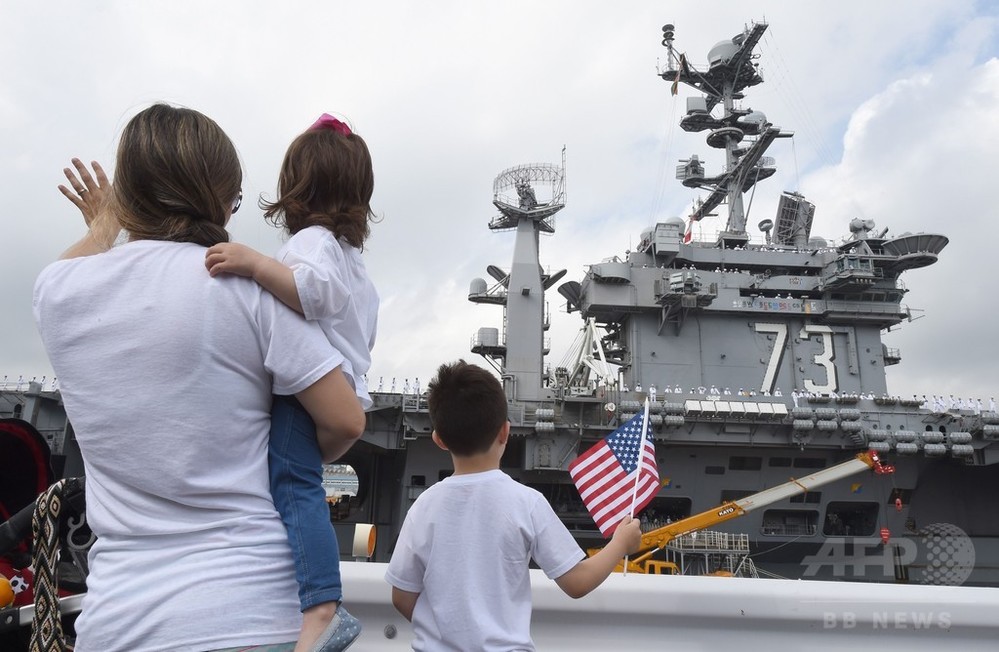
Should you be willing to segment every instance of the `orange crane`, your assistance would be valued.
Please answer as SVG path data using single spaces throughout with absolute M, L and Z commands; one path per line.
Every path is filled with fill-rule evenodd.
M 710 527 L 741 516 L 756 509 L 869 469 L 878 474 L 889 474 L 894 472 L 894 466 L 883 464 L 875 451 L 871 450 L 856 455 L 853 459 L 734 501 L 726 502 L 716 507 L 666 525 L 643 534 L 638 556 L 627 560 L 627 571 L 641 573 L 678 573 L 678 568 L 671 562 L 650 559 L 653 555 L 675 538 Z M 615 570 L 624 570 L 624 559 Z M 599 549 L 592 549 L 587 552 L 592 555 Z

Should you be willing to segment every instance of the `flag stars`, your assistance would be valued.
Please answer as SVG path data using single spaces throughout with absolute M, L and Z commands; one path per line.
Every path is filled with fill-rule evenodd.
M 631 473 L 638 465 L 640 455 L 641 437 L 644 419 L 640 416 L 626 424 L 619 430 L 607 437 L 607 444 L 618 459 L 626 473 Z

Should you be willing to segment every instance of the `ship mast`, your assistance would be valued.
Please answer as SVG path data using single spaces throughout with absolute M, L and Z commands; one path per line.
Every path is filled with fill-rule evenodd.
M 565 269 L 551 275 L 544 274 L 539 262 L 539 233 L 553 234 L 555 227 L 555 214 L 565 206 L 564 149 L 562 167 L 543 164 L 520 165 L 501 172 L 494 181 L 494 205 L 501 213 L 490 221 L 489 228 L 495 231 L 515 230 L 516 235 L 513 258 L 509 275 L 491 264 L 487 270 L 498 284 L 489 290 L 481 279 L 473 280 L 468 299 L 474 302 L 504 305 L 504 340 L 489 336 L 490 329 L 481 329 L 472 344 L 471 352 L 481 354 L 494 365 L 501 375 L 509 400 L 539 400 L 550 398 L 551 391 L 546 388 L 543 358 L 548 352 L 543 335 L 549 326 L 544 292 L 565 275 Z M 535 191 L 540 184 L 551 188 L 551 200 L 540 202 Z M 506 195 L 511 190 L 516 191 L 516 197 Z
M 731 39 L 718 43 L 709 51 L 709 66 L 707 71 L 698 71 L 688 62 L 685 54 L 678 54 L 673 46 L 674 26 L 668 24 L 663 27 L 663 45 L 668 51 L 668 69 L 660 74 L 663 79 L 672 82 L 672 94 L 676 94 L 680 82 L 689 85 L 702 93 L 704 97 L 692 97 L 687 99 L 687 113 L 680 123 L 683 130 L 690 132 L 709 130 L 706 140 L 710 147 L 725 150 L 725 171 L 717 176 L 706 176 L 703 165 L 695 154 L 677 167 L 677 177 L 686 187 L 706 189 L 711 193 L 695 207 L 689 218 L 691 222 L 701 220 L 720 204 L 727 201 L 729 209 L 728 221 L 720 242 L 725 246 L 734 246 L 748 242 L 743 195 L 759 181 L 772 176 L 776 171 L 773 159 L 763 155 L 774 139 L 793 136 L 770 123 L 762 113 L 736 108 L 736 101 L 743 99 L 743 89 L 762 83 L 752 51 L 768 27 L 765 23 L 753 24 Z M 722 111 L 721 117 L 713 117 L 712 112 L 720 103 Z

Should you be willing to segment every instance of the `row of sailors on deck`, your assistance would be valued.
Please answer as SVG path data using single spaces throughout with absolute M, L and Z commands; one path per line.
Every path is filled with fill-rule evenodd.
M 672 387 L 667 384 L 661 390 L 663 394 L 681 394 L 718 396 L 723 395 L 729 396 L 734 394 L 730 387 L 725 387 L 721 390 L 713 384 L 710 388 L 703 386 L 692 388 L 686 393 L 679 384 Z M 758 396 L 756 395 L 780 397 L 783 395 L 779 387 L 772 394 L 766 390 L 759 392 L 753 389 L 747 390 L 743 388 L 739 388 L 735 395 L 745 397 Z M 647 394 L 651 402 L 656 400 L 660 390 L 653 384 L 648 387 Z M 640 383 L 635 386 L 635 391 L 640 393 L 643 392 L 643 387 Z M 628 391 L 627 386 L 623 386 L 621 391 Z
M 833 391 L 822 393 L 812 391 L 800 390 L 796 389 L 792 391 L 791 396 L 795 407 L 798 407 L 798 401 L 802 399 L 810 401 L 815 399 L 839 401 L 848 399 L 853 401 L 860 400 L 875 400 L 875 395 L 871 392 L 845 392 L 837 393 Z
M 410 384 L 410 381 L 407 377 L 402 388 L 402 394 L 407 395 L 413 394 L 419 396 L 421 392 L 420 378 L 416 377 L 413 385 Z M 379 377 L 377 388 L 374 392 L 384 392 L 384 377 Z M 391 393 L 396 393 L 396 378 L 392 377 L 388 392 Z M 366 375 L 364 380 L 367 380 Z
M 936 413 L 965 410 L 981 414 L 985 408 L 981 399 L 966 399 L 956 398 L 952 395 L 946 397 L 933 395 L 929 398 L 923 394 L 920 407 Z M 871 392 L 843 392 L 838 394 L 834 392 L 819 393 L 811 391 L 793 389 L 790 395 L 795 408 L 799 406 L 799 400 L 810 400 L 819 398 L 837 400 L 841 399 L 868 400 L 875 400 L 875 395 Z M 713 385 L 709 388 L 702 386 L 691 388 L 687 394 L 694 395 L 729 396 L 734 394 L 727 386 L 720 390 L 717 386 Z M 754 389 L 746 390 L 740 387 L 734 395 L 742 397 L 769 396 L 782 397 L 781 388 L 776 388 L 772 394 L 765 389 L 758 393 Z M 685 394 L 683 388 L 679 384 L 672 387 L 666 384 L 661 391 L 665 394 Z M 656 401 L 659 391 L 653 383 L 648 387 L 647 394 L 650 401 Z M 989 398 L 988 411 L 996 412 L 996 403 L 994 398 Z M 641 384 L 636 384 L 635 391 L 641 393 L 643 389 Z M 629 391 L 625 385 L 621 390 Z M 914 394 L 914 400 L 921 401 Z M 881 398 L 889 398 L 885 394 Z
M 783 397 L 780 387 L 776 388 L 772 393 L 766 389 L 760 390 L 740 388 L 734 392 L 728 387 L 720 389 L 715 385 L 708 387 L 700 386 L 685 392 L 679 384 L 674 387 L 667 385 L 660 391 L 665 394 L 673 393 L 694 395 L 754 397 L 758 396 L 769 397 Z M 851 398 L 859 400 L 864 399 L 875 400 L 874 393 L 843 392 L 838 394 L 834 392 L 821 393 L 812 391 L 795 389 L 790 393 L 796 407 L 800 399 L 809 400 L 813 399 L 834 400 Z M 655 400 L 659 392 L 655 385 L 649 385 L 647 393 L 651 401 Z M 636 384 L 635 392 L 642 392 L 644 387 L 640 384 Z M 627 386 L 623 386 L 621 391 L 629 391 Z
M 977 414 L 981 414 L 985 410 L 981 399 L 969 399 L 955 398 L 953 394 L 948 397 L 933 395 L 930 397 L 924 394 L 921 399 L 917 398 L 914 394 L 914 399 L 921 400 L 921 408 L 937 413 L 944 413 L 950 411 L 971 411 Z M 996 403 L 994 398 L 990 398 L 988 404 L 988 412 L 996 412 Z
M 21 374 L 15 382 L 11 377 L 9 383 L 7 374 L 0 381 L 0 390 L 5 390 L 9 389 L 8 385 L 16 392 L 29 390 L 31 383 L 38 383 L 41 387 L 41 391 L 56 391 L 58 388 L 58 379 L 54 377 L 51 381 L 51 386 L 46 390 L 47 377 L 43 375 L 39 381 L 37 376 L 32 377 L 30 381 Z

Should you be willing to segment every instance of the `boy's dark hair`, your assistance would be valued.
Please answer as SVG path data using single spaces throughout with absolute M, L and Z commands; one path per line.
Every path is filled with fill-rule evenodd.
M 496 377 L 483 368 L 461 361 L 441 365 L 435 377 L 428 383 L 428 403 L 430 419 L 435 432 L 441 440 L 454 455 L 465 457 L 485 452 L 490 448 L 507 419 L 507 400 L 502 386 Z
M 310 129 L 297 137 L 288 148 L 279 174 L 278 197 L 275 202 L 259 201 L 265 217 L 275 225 L 285 227 L 292 235 L 307 227 L 315 225 L 325 227 L 339 239 L 343 239 L 356 249 L 362 247 L 370 232 L 369 220 L 373 217 L 370 205 L 374 184 L 374 178 L 371 158 L 365 141 L 357 134 L 346 135 L 330 129 Z

